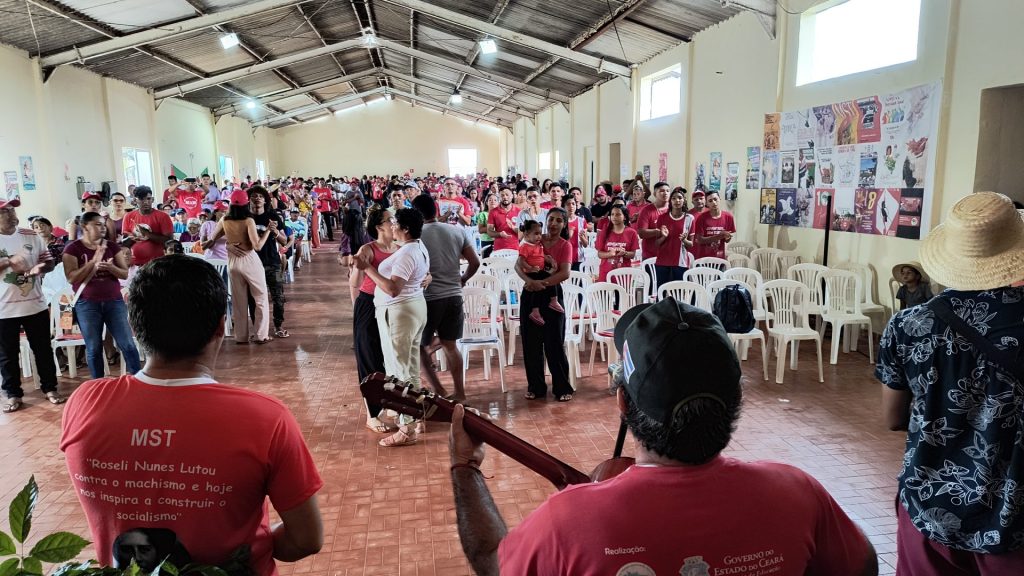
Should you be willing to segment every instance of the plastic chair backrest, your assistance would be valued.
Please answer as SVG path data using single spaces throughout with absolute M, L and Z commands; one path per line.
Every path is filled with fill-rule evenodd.
M 493 294 L 498 294 L 501 284 L 496 276 L 494 276 L 487 274 L 481 274 L 477 273 L 466 282 L 466 287 L 477 287 L 482 288 Z
M 825 286 L 825 304 L 826 312 L 830 314 L 861 314 L 862 288 L 860 276 L 854 272 L 846 270 L 830 270 L 823 274 Z
M 499 258 L 510 259 L 514 261 L 518 258 L 518 251 L 511 249 L 503 249 L 491 252 L 491 257 L 495 258 Z
M 465 286 L 463 290 L 463 308 L 465 316 L 463 331 L 463 340 L 484 340 L 499 337 L 497 320 L 499 307 L 497 294 L 485 288 L 474 286 Z
M 762 276 L 766 280 L 776 279 L 773 276 L 772 265 L 775 254 L 780 250 L 773 248 L 759 248 L 751 251 L 749 256 L 753 262 L 755 268 Z
M 693 265 L 694 268 L 703 267 L 707 267 L 719 270 L 721 273 L 729 269 L 730 265 L 729 260 L 715 257 L 703 257 L 696 260 Z
M 800 257 L 798 253 L 794 251 L 778 251 L 773 257 L 772 262 L 774 279 L 787 279 L 788 269 L 792 266 L 800 263 Z
M 587 273 L 580 271 L 570 271 L 569 276 L 569 283 L 585 292 L 588 286 L 593 283 L 593 278 Z
M 724 272 L 721 279 L 734 279 L 742 281 L 752 286 L 757 289 L 763 285 L 764 281 L 762 275 L 756 270 L 752 268 L 735 267 Z
M 506 312 L 509 317 L 517 315 L 518 308 L 523 287 L 525 282 L 516 275 L 511 275 L 505 279 L 504 287 Z
M 655 296 L 656 288 L 655 284 L 657 279 L 656 264 L 657 257 L 652 257 L 642 260 L 642 269 L 648 276 L 648 280 L 646 293 L 647 301 L 650 301 Z
M 686 271 L 683 276 L 683 280 L 697 283 L 706 288 L 712 281 L 723 279 L 723 273 L 715 268 L 705 267 L 695 267 Z
M 596 257 L 592 259 L 587 259 L 582 262 L 579 270 L 589 275 L 592 280 L 596 280 L 599 274 L 600 262 Z
M 585 290 L 571 283 L 562 283 L 563 301 L 563 307 L 565 311 L 566 321 L 565 323 L 566 329 L 565 339 L 581 342 L 584 330 L 584 308 L 583 297 Z
M 824 274 L 828 272 L 829 268 L 818 264 L 808 263 L 804 263 L 791 266 L 786 273 L 786 278 L 790 280 L 795 280 L 801 282 L 808 290 L 810 302 L 816 305 L 821 305 L 823 302 L 822 285 L 821 281 Z
M 609 271 L 607 275 L 607 281 L 623 287 L 626 291 L 628 304 L 624 310 L 637 304 L 637 293 L 647 296 L 648 277 L 646 273 L 642 270 L 630 267 L 631 268 L 620 268 Z
M 729 269 L 737 267 L 750 268 L 752 267 L 752 260 L 747 256 L 737 253 L 732 253 L 727 255 L 727 260 L 729 264 Z
M 595 315 L 594 321 L 596 330 L 611 330 L 615 325 L 618 316 L 613 312 L 628 310 L 626 290 L 622 286 L 609 282 L 597 282 L 590 285 L 586 293 L 587 308 Z M 618 300 L 618 306 L 615 305 Z
M 769 329 L 785 327 L 808 327 L 806 309 L 801 305 L 807 298 L 806 294 L 807 288 L 801 283 L 794 280 L 780 279 L 766 282 L 762 289 L 763 294 L 771 299 L 773 307 L 772 312 L 766 319 Z
M 707 291 L 703 285 L 695 282 L 683 280 L 684 281 L 673 281 L 663 284 L 658 290 L 658 297 L 659 301 L 672 296 L 676 301 L 683 303 L 692 305 L 710 312 L 711 304 Z
M 731 253 L 750 257 L 750 253 L 757 248 L 756 244 L 740 241 L 733 241 L 727 244 L 727 254 Z
M 851 262 L 843 262 L 831 267 L 840 270 L 847 270 L 856 274 L 861 278 L 862 290 L 862 304 L 877 305 L 873 293 L 873 289 L 875 285 L 875 277 L 874 272 L 871 267 L 863 264 Z

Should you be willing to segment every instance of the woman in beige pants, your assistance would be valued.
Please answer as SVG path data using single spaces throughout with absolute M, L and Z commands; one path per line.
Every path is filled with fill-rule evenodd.
M 229 213 L 217 225 L 215 231 L 206 244 L 212 245 L 222 235 L 226 237 L 228 245 L 228 271 L 231 280 L 232 316 L 234 327 L 234 336 L 237 344 L 245 344 L 250 341 L 247 302 L 250 293 L 255 303 L 254 334 L 251 339 L 258 344 L 269 342 L 269 306 L 264 267 L 256 254 L 274 231 L 275 222 L 271 221 L 271 226 L 262 231 L 258 231 L 249 210 L 249 195 L 243 190 L 237 190 L 231 195 Z
M 361 258 L 355 260 L 356 268 L 364 271 L 376 284 L 374 303 L 387 374 L 409 383 L 415 390 L 420 388 L 420 359 L 419 344 L 426 321 L 426 305 L 423 293 L 423 282 L 429 271 L 429 255 L 419 238 L 424 220 L 418 211 L 411 209 L 397 210 L 394 222 L 394 238 L 402 245 L 397 251 L 374 268 L 371 261 Z M 380 440 L 379 445 L 386 447 L 401 446 L 415 443 L 419 432 L 418 426 L 410 416 L 402 415 L 398 420 L 399 430 L 391 436 Z

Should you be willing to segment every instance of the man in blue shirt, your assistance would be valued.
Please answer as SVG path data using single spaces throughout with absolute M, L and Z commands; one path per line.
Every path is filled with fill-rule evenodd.
M 898 482 L 897 575 L 1003 575 L 1024 573 L 1024 363 L 1019 356 L 1024 338 L 1024 288 L 1010 286 L 1024 282 L 1024 222 L 1007 196 L 983 191 L 961 199 L 921 245 L 921 262 L 934 281 L 949 288 L 926 303 L 895 314 L 883 334 L 876 376 L 883 384 L 883 412 L 889 428 L 908 431 L 906 450 Z

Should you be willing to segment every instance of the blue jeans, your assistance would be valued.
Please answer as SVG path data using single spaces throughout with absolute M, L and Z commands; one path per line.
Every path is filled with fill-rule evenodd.
M 75 306 L 77 318 L 86 346 L 86 356 L 92 378 L 100 378 L 104 377 L 103 330 L 105 324 L 112 335 L 125 360 L 127 372 L 134 375 L 141 369 L 139 354 L 134 344 L 133 336 L 128 322 L 126 305 L 123 300 L 91 301 L 80 299 Z

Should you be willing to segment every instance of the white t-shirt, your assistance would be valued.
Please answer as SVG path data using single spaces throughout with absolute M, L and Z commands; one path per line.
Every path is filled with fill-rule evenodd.
M 396 297 L 391 297 L 378 286 L 375 290 L 374 304 L 379 307 L 406 301 L 423 295 L 422 283 L 429 270 L 430 265 L 429 254 L 421 241 L 412 241 L 403 245 L 392 255 L 381 263 L 378 269 L 381 276 L 386 278 L 399 277 L 406 281 L 402 290 Z
M 42 276 L 27 277 L 17 274 L 10 267 L 0 270 L 0 320 L 34 315 L 46 309 L 48 305 L 42 294 Z M 46 253 L 47 249 L 38 235 L 31 230 L 19 228 L 11 235 L 0 234 L 0 257 L 12 257 L 19 254 L 34 266 L 39 260 L 40 254 Z
M 518 229 L 520 227 L 528 220 L 533 220 L 541 223 L 542 227 L 542 233 L 546 233 L 547 216 L 548 210 L 544 209 L 540 209 L 538 214 L 535 216 L 524 210 L 520 211 L 515 220 Z

